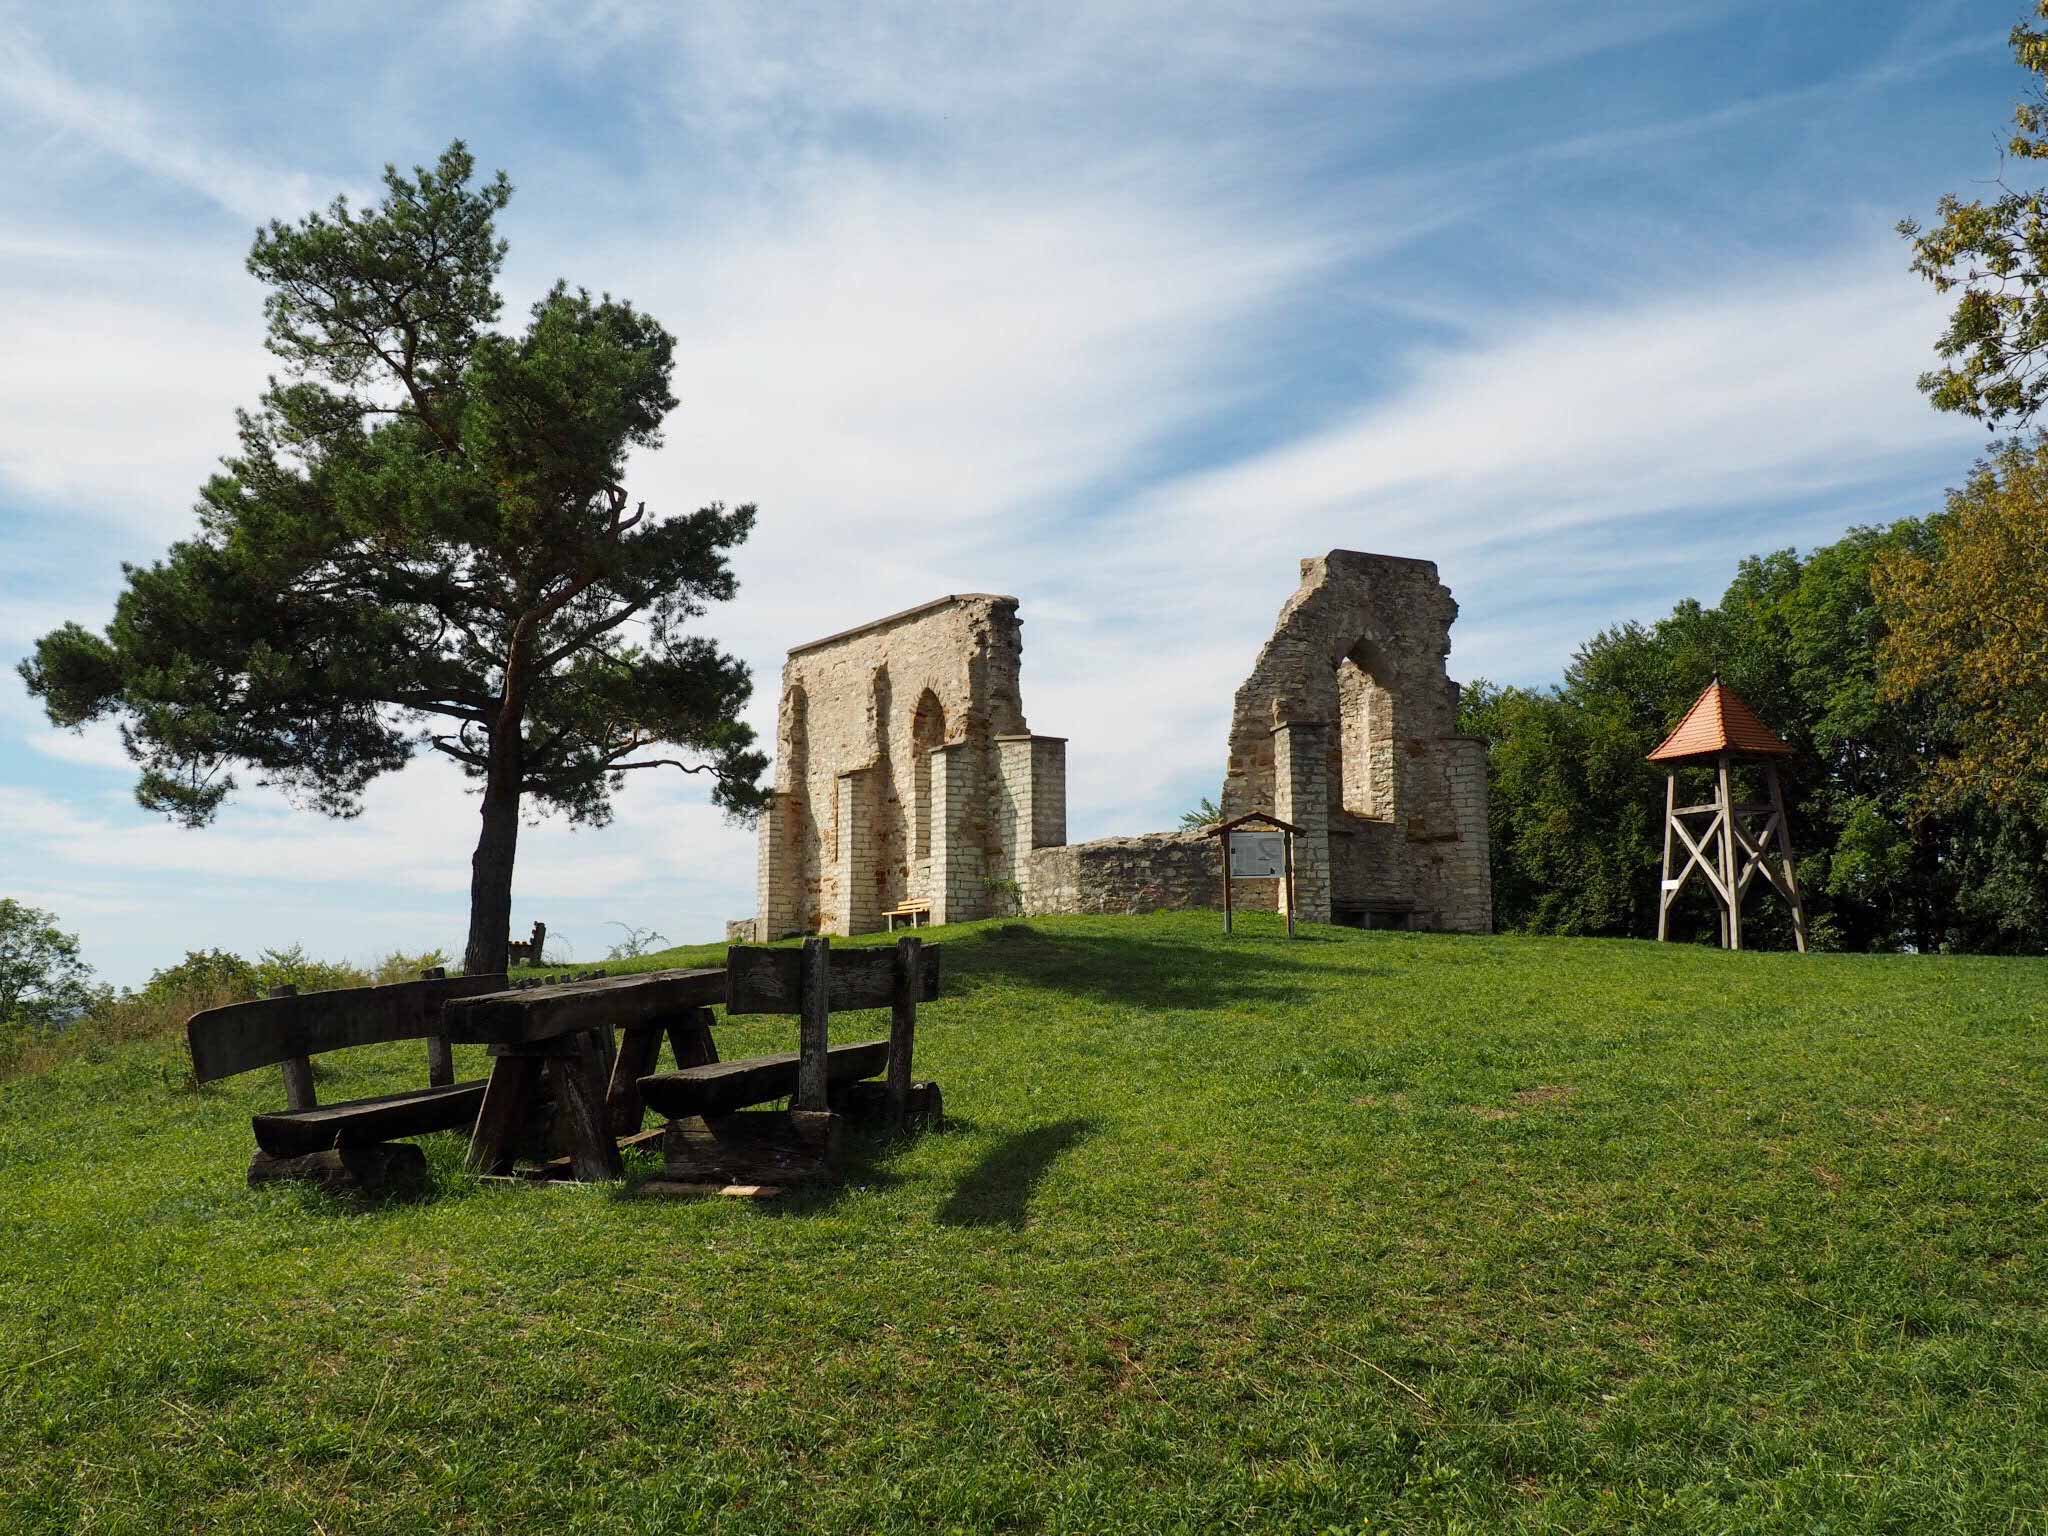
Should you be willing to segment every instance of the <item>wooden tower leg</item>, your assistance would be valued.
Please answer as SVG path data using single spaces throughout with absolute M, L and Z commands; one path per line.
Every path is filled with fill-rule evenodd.
M 1657 939 L 1659 943 L 1667 941 L 1669 909 L 1675 897 L 1677 882 L 1673 879 L 1672 856 L 1676 815 L 1676 771 L 1667 774 L 1666 814 L 1663 835 L 1663 851 L 1660 877 L 1657 928 Z
M 1722 872 L 1727 894 L 1724 927 L 1727 948 L 1738 951 L 1742 948 L 1741 913 L 1741 891 L 1738 884 L 1737 843 L 1729 757 L 1724 753 L 1718 760 L 1716 781 L 1720 812 L 1721 852 Z
M 1806 954 L 1808 946 L 1807 920 L 1802 891 L 1798 883 L 1794 850 L 1790 840 L 1788 814 L 1776 765 L 1767 764 L 1765 769 L 1772 806 L 1775 814 L 1785 887 L 1791 906 L 1796 950 Z

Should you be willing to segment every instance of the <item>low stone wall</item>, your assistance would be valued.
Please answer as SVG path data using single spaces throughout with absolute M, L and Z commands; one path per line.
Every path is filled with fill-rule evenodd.
M 1205 832 L 1189 831 L 1103 839 L 1092 842 L 1037 849 L 1029 854 L 1022 898 L 1025 915 L 1084 914 L 1135 914 L 1193 908 L 1222 908 L 1222 883 L 1217 838 Z M 1233 892 L 1233 905 L 1246 910 L 1275 910 L 1277 903 L 1277 881 L 1239 881 Z

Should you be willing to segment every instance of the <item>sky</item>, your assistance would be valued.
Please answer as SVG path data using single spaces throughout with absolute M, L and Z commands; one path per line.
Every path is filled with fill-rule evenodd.
M 628 486 L 654 513 L 753 501 L 761 522 L 735 563 L 742 591 L 703 623 L 754 670 L 753 724 L 770 740 L 780 664 L 789 647 L 953 591 L 1004 591 L 1022 599 L 1028 724 L 1068 739 L 1072 838 L 1162 829 L 1221 782 L 1230 702 L 1308 555 L 1342 547 L 1435 560 L 1459 602 L 1451 675 L 1543 685 L 1601 628 L 1721 594 L 1741 557 L 1936 508 L 1984 446 L 1982 429 L 1932 410 L 1918 393 L 1944 304 L 1911 273 L 1895 223 L 1993 179 L 2022 78 L 2005 45 L 2019 0 L 1608 4 L 1608 0 L 1092 0 L 1070 4 L 557 3 L 0 6 L 0 661 L 0 892 L 55 912 L 105 980 L 133 985 L 190 949 L 303 947 L 334 959 L 462 946 L 477 804 L 452 766 L 425 759 L 373 786 L 361 817 L 337 823 L 251 788 L 202 831 L 146 815 L 114 729 L 53 730 L 11 667 L 60 622 L 105 623 L 127 562 L 147 562 L 193 529 L 192 501 L 266 377 L 260 289 L 242 265 L 257 224 L 374 193 L 381 165 L 429 163 L 456 136 L 518 189 L 502 220 L 508 324 L 557 279 L 630 298 L 678 336 L 677 411 Z M 684 777 L 638 774 L 602 830 L 538 821 L 521 834 L 514 925 L 541 918 L 576 961 L 601 960 L 629 927 L 694 942 L 753 911 L 754 843 Z

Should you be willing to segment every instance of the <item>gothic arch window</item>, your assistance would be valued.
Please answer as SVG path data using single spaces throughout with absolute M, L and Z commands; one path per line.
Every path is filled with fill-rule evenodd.
M 1336 808 L 1361 819 L 1392 821 L 1397 815 L 1398 777 L 1396 754 L 1398 702 L 1391 688 L 1392 668 L 1383 648 L 1371 637 L 1362 637 L 1336 665 L 1339 724 L 1331 789 Z
M 913 774 L 913 859 L 923 860 L 931 858 L 932 785 L 932 752 L 945 741 L 946 725 L 944 711 L 933 691 L 927 687 L 920 697 L 913 714 L 911 731 Z

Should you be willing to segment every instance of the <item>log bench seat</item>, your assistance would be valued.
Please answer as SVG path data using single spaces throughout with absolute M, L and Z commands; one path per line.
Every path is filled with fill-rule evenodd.
M 254 1136 L 262 1151 L 276 1157 L 289 1157 L 326 1150 L 350 1142 L 383 1142 L 441 1130 L 468 1130 L 475 1125 L 486 1087 L 484 1079 L 296 1110 L 253 1115 Z
M 800 1054 L 792 1052 L 706 1064 L 640 1078 L 638 1085 L 645 1105 L 672 1120 L 693 1116 L 714 1116 L 781 1099 L 797 1092 Z M 836 1088 L 882 1073 L 888 1063 L 888 1039 L 832 1046 L 826 1053 L 829 1083 Z
M 366 1193 L 424 1186 L 428 1166 L 421 1148 L 397 1139 L 474 1125 L 484 1098 L 484 1082 L 455 1083 L 452 1046 L 443 1021 L 450 1002 L 503 989 L 504 976 L 448 977 L 437 967 L 416 981 L 300 994 L 284 986 L 265 999 L 229 1004 L 195 1013 L 187 1022 L 187 1039 L 195 1082 L 202 1085 L 265 1067 L 281 1068 L 286 1107 L 251 1117 L 257 1149 L 247 1173 L 251 1186 L 279 1179 L 307 1179 L 337 1190 Z M 311 1058 L 319 1054 L 400 1041 L 425 1042 L 429 1087 L 323 1106 L 316 1101 Z

